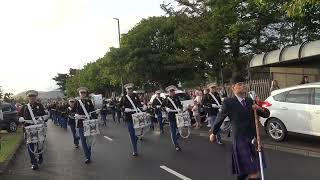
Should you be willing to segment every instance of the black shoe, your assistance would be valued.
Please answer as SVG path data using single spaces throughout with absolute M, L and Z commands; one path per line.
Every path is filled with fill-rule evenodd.
M 132 156 L 138 156 L 138 153 L 137 152 L 133 152 Z
M 141 137 L 139 137 L 139 140 L 142 141 L 144 139 Z
M 86 159 L 85 162 L 85 164 L 88 164 L 92 161 L 90 159 Z
M 177 147 L 176 145 L 175 150 L 181 152 L 182 150 L 178 145 Z
M 38 166 L 37 165 L 33 165 L 31 166 L 32 170 L 37 170 L 38 168 Z

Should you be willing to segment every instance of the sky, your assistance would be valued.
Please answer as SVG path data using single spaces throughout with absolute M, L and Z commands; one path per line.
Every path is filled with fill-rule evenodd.
M 70 68 L 80 68 L 86 63 L 96 61 L 99 57 L 103 57 L 110 47 L 118 47 L 118 41 L 117 22 L 112 18 L 116 17 L 120 19 L 120 23 L 121 33 L 125 33 L 143 18 L 164 15 L 164 12 L 160 9 L 160 5 L 164 0 L 0 0 L 0 85 L 2 90 L 16 94 L 22 91 L 33 89 L 40 91 L 46 91 L 55 89 L 57 87 L 52 79 L 57 73 L 67 73 Z

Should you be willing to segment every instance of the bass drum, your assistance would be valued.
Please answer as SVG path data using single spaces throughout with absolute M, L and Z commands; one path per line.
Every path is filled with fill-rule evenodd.
M 93 104 L 96 110 L 99 109 L 101 109 L 103 106 L 103 98 L 101 94 L 97 94 L 99 95 L 93 95 L 91 96 Z

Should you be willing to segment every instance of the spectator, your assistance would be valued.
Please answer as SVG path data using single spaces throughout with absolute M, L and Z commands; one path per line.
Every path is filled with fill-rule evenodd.
M 307 76 L 303 76 L 302 80 L 300 84 L 305 84 L 309 83 L 309 77 Z
M 196 124 L 195 129 L 199 129 L 201 126 L 201 119 L 199 111 L 199 104 L 196 99 L 195 101 L 194 99 L 194 104 L 192 108 L 193 117 L 195 118 Z
M 273 80 L 271 83 L 270 93 L 271 92 L 275 90 L 280 89 L 280 88 L 278 84 L 277 80 Z

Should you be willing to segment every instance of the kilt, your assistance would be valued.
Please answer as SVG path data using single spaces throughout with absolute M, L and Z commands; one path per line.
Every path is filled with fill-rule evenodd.
M 237 175 L 251 174 L 260 171 L 260 165 L 258 152 L 254 149 L 250 138 L 246 137 L 234 137 L 233 141 L 232 152 L 232 174 Z M 265 159 L 263 152 L 262 151 L 263 167 L 266 168 L 266 164 Z

